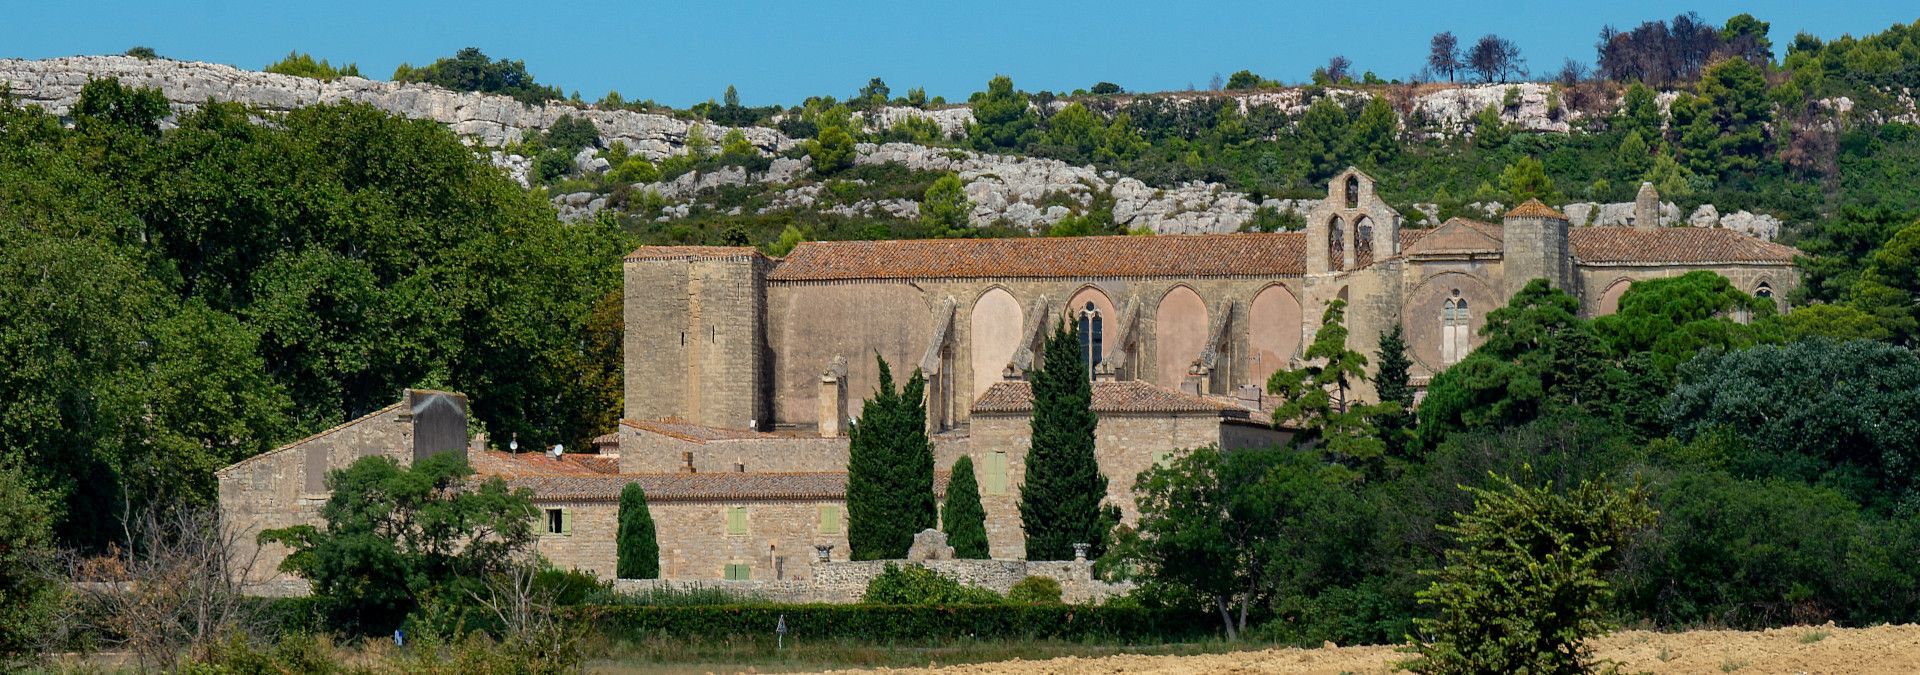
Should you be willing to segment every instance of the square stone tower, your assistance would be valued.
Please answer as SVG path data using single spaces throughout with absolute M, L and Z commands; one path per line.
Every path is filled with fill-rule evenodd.
M 1568 236 L 1569 222 L 1566 216 L 1535 199 L 1530 199 L 1505 215 L 1503 225 L 1503 292 L 1510 298 L 1535 278 L 1546 278 L 1554 287 L 1578 295 L 1578 289 L 1574 287 L 1573 260 Z
M 771 261 L 751 247 L 644 247 L 625 257 L 624 323 L 625 418 L 638 420 L 677 419 L 710 426 L 743 429 L 770 422 L 766 320 L 766 277 Z

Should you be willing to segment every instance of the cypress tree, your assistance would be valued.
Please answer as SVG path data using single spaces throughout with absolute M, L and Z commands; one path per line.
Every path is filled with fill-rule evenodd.
M 941 516 L 943 529 L 948 536 L 948 544 L 954 548 L 956 557 L 962 559 L 985 559 L 989 557 L 989 549 L 984 520 L 985 516 L 979 493 L 977 481 L 972 461 L 969 457 L 962 456 L 953 464 L 945 498 L 945 505 Z
M 1090 557 L 1100 556 L 1112 518 L 1100 509 L 1109 482 L 1099 469 L 1095 452 L 1096 417 L 1091 408 L 1091 386 L 1077 328 L 1068 321 L 1046 339 L 1042 364 L 1030 377 L 1033 396 L 1031 440 L 1019 505 L 1026 541 L 1028 560 L 1071 560 L 1075 543 L 1091 544 Z
M 849 429 L 850 449 L 847 495 L 848 535 L 852 560 L 904 559 L 916 533 L 936 526 L 937 508 L 932 491 L 933 475 L 933 450 L 925 428 L 924 377 L 916 370 L 902 391 L 895 391 L 890 366 L 877 356 L 879 379 L 876 394 L 864 402 L 861 419 Z
M 1411 451 L 1412 440 L 1414 391 L 1410 384 L 1409 372 L 1412 362 L 1407 354 L 1402 325 L 1397 323 L 1380 335 L 1378 357 L 1379 370 L 1375 378 L 1376 388 L 1380 403 L 1398 403 L 1398 409 L 1383 412 L 1375 418 L 1374 423 L 1384 443 L 1387 456 L 1406 460 Z
M 621 491 L 616 538 L 617 578 L 630 579 L 650 579 L 659 577 L 659 557 L 655 526 L 642 487 L 636 483 L 627 483 Z

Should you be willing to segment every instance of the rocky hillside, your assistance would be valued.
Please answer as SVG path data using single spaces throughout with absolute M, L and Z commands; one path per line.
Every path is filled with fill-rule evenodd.
M 503 96 L 451 91 L 428 85 L 343 78 L 330 82 L 207 63 L 105 56 L 0 61 L 0 79 L 18 102 L 65 114 L 89 79 L 114 77 L 129 85 L 158 88 L 180 110 L 211 100 L 238 102 L 267 111 L 284 111 L 310 104 L 349 101 L 365 103 L 398 115 L 442 123 L 486 149 L 509 147 L 567 114 L 592 121 L 606 144 L 621 143 L 637 155 L 655 160 L 683 153 L 690 130 L 699 124 L 665 115 L 593 108 L 565 102 L 529 106 Z M 1264 200 L 1211 182 L 1153 186 L 1132 177 L 1054 160 L 891 143 L 860 145 L 858 164 L 898 163 L 914 170 L 958 173 L 973 204 L 971 222 L 1041 230 L 1100 201 L 1111 200 L 1116 225 L 1162 233 L 1225 232 L 1245 228 L 1260 208 L 1305 214 L 1314 200 Z M 1474 113 L 1492 105 L 1516 130 L 1566 134 L 1582 112 L 1560 104 L 1552 86 L 1524 82 L 1512 85 L 1406 88 L 1397 108 L 1426 121 L 1425 127 L 1443 135 L 1463 132 Z M 820 209 L 845 215 L 881 214 L 897 218 L 912 218 L 919 206 L 910 199 L 822 206 L 816 198 L 821 188 L 804 157 L 780 159 L 766 171 L 729 170 L 685 174 L 661 183 L 631 186 L 671 202 L 660 218 L 670 218 L 700 208 L 703 196 L 722 186 L 758 185 L 774 193 L 769 208 Z M 1768 238 L 1778 235 L 1781 223 L 1772 217 L 1703 205 L 1683 219 L 1677 208 L 1668 203 L 1662 220 L 1702 227 L 1730 227 Z M 883 130 L 909 115 L 932 119 L 948 136 L 963 136 L 972 114 L 965 106 L 930 110 L 890 106 L 862 116 L 868 129 Z M 1242 110 L 1265 106 L 1298 115 L 1311 102 L 1306 91 L 1297 89 L 1233 94 Z M 742 127 L 743 136 L 765 155 L 789 155 L 801 143 L 770 127 Z M 1632 205 L 1579 203 L 1565 206 L 1582 224 L 1604 225 L 1621 223 Z M 610 203 L 599 193 L 572 193 L 553 197 L 564 218 L 586 217 Z M 530 159 L 493 151 L 493 161 L 525 184 Z M 1434 225 L 1433 210 L 1416 204 L 1409 221 Z M 1339 98 L 1372 96 L 1364 90 L 1326 89 L 1324 95 Z M 577 162 L 582 173 L 600 170 L 592 153 L 582 153 Z M 1222 94 L 1176 93 L 1161 95 L 1178 101 Z M 1498 214 L 1499 204 L 1484 204 L 1486 214 Z M 712 128 L 710 139 L 725 132 Z

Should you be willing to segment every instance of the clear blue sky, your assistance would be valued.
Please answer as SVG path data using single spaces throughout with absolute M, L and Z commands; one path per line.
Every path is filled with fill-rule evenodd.
M 1296 82 L 1336 53 L 1389 79 L 1418 71 L 1431 34 L 1450 29 L 1465 43 L 1491 31 L 1516 40 L 1535 72 L 1552 72 L 1567 55 L 1591 63 L 1596 33 L 1604 23 L 1625 27 L 1692 9 L 1714 24 L 1744 10 L 1771 24 L 1777 53 L 1802 30 L 1826 38 L 1865 34 L 1920 18 L 1920 5 L 1911 0 L 1710 2 L 1453 2 L 1437 0 L 1194 3 L 1175 0 L 1056 3 L 996 0 L 856 2 L 815 1 L 739 2 L 561 1 L 557 2 L 288 0 L 12 0 L 0 29 L 0 58 L 120 53 L 132 45 L 149 45 L 165 56 L 259 69 L 294 48 L 337 62 L 356 61 L 365 73 L 383 79 L 402 61 L 421 65 L 471 44 L 493 56 L 523 59 L 538 80 L 593 99 L 613 88 L 631 100 L 649 98 L 678 107 L 719 95 L 729 83 L 738 86 L 744 104 L 795 103 L 812 94 L 846 96 L 877 74 L 899 94 L 914 86 L 959 100 L 997 73 L 1009 74 L 1021 89 L 1072 90 L 1105 79 L 1142 92 L 1206 85 L 1211 76 L 1248 68 L 1270 78 Z

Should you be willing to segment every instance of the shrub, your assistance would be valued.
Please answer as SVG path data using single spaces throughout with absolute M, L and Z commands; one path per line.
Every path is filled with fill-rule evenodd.
M 918 644 L 958 639 L 1054 639 L 1128 643 L 1189 640 L 1210 636 L 1205 615 L 1191 610 L 1158 609 L 1121 605 L 967 605 L 946 607 L 882 605 L 772 604 L 753 606 L 612 606 L 563 609 L 562 621 L 574 625 L 594 625 L 609 641 L 661 638 L 716 640 L 769 636 L 783 616 L 788 627 L 787 641 L 849 639 L 864 642 L 904 642 Z
M 1473 512 L 1460 515 L 1459 526 L 1441 526 L 1458 537 L 1456 547 L 1446 551 L 1447 566 L 1433 574 L 1438 580 L 1419 594 L 1421 603 L 1438 607 L 1437 618 L 1415 620 L 1419 630 L 1408 650 L 1420 655 L 1402 666 L 1416 673 L 1465 673 L 1510 672 L 1563 673 L 1588 672 L 1594 664 L 1586 641 L 1607 631 L 1605 608 L 1613 593 L 1604 577 L 1619 563 L 1622 548 L 1633 532 L 1650 524 L 1654 515 L 1639 488 L 1622 492 L 1605 483 L 1585 482 L 1565 495 L 1553 494 L 1551 483 L 1534 489 L 1499 476 L 1496 489 L 1465 488 L 1477 497 Z
M 948 535 L 950 544 L 955 550 L 955 557 L 963 559 L 985 559 L 989 557 L 989 546 L 984 523 L 985 515 L 980 499 L 975 473 L 971 458 L 963 456 L 953 464 L 942 516 L 942 528 Z
M 347 76 L 360 77 L 361 73 L 353 62 L 341 67 L 334 67 L 324 59 L 316 60 L 309 54 L 293 51 L 285 57 L 263 69 L 266 72 L 330 81 Z
M 568 153 L 561 150 L 546 150 L 535 157 L 534 167 L 538 182 L 545 183 L 551 182 L 567 175 L 573 169 L 573 157 Z
M 42 640 L 54 627 L 54 620 L 66 597 L 66 587 L 50 574 L 54 551 L 52 531 L 53 518 L 51 501 L 30 489 L 21 474 L 9 466 L 0 465 L 0 599 L 0 660 L 0 664 L 37 653 Z
M 655 527 L 643 490 L 638 483 L 628 483 L 621 491 L 616 539 L 617 574 L 618 578 L 645 579 L 657 578 L 659 574 L 659 551 Z
M 909 564 L 904 566 L 887 563 L 882 573 L 870 580 L 862 599 L 863 603 L 894 605 L 933 605 L 937 606 L 999 604 L 1005 600 L 993 591 L 965 585 L 922 566 Z
M 570 156 L 584 148 L 599 146 L 601 138 L 596 127 L 592 121 L 567 114 L 561 114 L 542 136 L 542 145 L 549 149 L 567 152 Z
M 852 135 L 844 128 L 833 126 L 821 131 L 818 138 L 808 144 L 808 154 L 813 160 L 815 172 L 825 175 L 830 175 L 853 166 L 857 150 Z
M 1008 590 L 1007 599 L 1016 604 L 1060 604 L 1062 600 L 1062 588 L 1058 581 L 1050 577 L 1029 575 L 1016 583 Z

